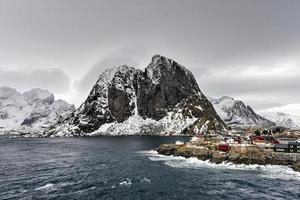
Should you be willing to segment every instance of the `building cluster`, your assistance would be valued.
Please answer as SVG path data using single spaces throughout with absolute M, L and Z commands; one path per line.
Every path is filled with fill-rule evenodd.
M 276 152 L 293 153 L 300 153 L 300 131 L 287 130 L 275 128 L 266 130 L 267 129 L 258 130 L 254 128 L 249 128 L 245 130 L 232 130 L 222 133 L 209 133 L 206 125 L 199 130 L 195 128 L 195 136 L 186 144 L 180 141 L 176 141 L 175 145 L 186 145 L 196 147 L 205 141 L 213 141 L 212 143 L 217 146 L 218 150 L 225 152 L 229 151 L 233 147 L 238 147 L 242 148 L 251 147 L 258 147 L 264 149 L 272 150 Z

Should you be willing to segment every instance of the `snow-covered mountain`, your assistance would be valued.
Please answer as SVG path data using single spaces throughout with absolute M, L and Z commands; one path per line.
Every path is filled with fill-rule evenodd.
M 53 94 L 46 90 L 40 89 L 33 89 L 27 92 L 21 93 L 16 90 L 12 88 L 6 87 L 0 87 L 0 133 L 17 133 L 34 132 L 38 132 L 45 128 L 55 124 L 64 116 L 69 114 L 76 109 L 75 107 L 62 100 L 55 100 Z
M 110 69 L 105 70 L 100 76 L 86 100 L 79 108 L 68 117 L 48 132 L 45 132 L 43 136 L 71 136 L 94 135 L 125 135 L 148 134 L 156 135 L 168 133 L 176 134 L 183 133 L 191 133 L 194 127 L 200 128 L 206 123 L 210 129 L 225 129 L 225 124 L 216 113 L 212 105 L 200 90 L 192 73 L 183 66 L 172 60 L 156 54 L 144 71 L 123 65 Z
M 280 126 L 288 128 L 300 128 L 300 116 L 297 116 L 284 113 L 280 112 L 266 112 L 264 113 L 260 113 L 261 115 L 262 116 L 276 123 L 277 126 Z
M 232 126 L 264 126 L 268 127 L 271 126 L 275 126 L 275 123 L 255 113 L 251 107 L 238 100 L 234 100 L 233 98 L 225 96 L 224 96 L 219 99 L 209 98 L 210 101 L 213 105 L 215 109 L 218 114 L 227 125 Z

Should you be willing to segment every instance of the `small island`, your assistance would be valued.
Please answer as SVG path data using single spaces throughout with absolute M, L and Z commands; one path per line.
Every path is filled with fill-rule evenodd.
M 194 157 L 204 161 L 205 160 L 218 164 L 225 162 L 230 162 L 236 164 L 244 164 L 249 165 L 253 164 L 264 165 L 280 165 L 289 166 L 294 170 L 300 172 L 300 142 L 297 137 L 287 138 L 276 138 L 271 136 L 246 135 L 228 133 L 219 135 L 207 134 L 198 134 L 194 137 L 192 137 L 190 141 L 185 143 L 177 140 L 175 144 L 164 144 L 155 150 L 160 154 L 170 156 L 170 155 L 188 158 Z M 281 133 L 281 136 L 287 133 Z

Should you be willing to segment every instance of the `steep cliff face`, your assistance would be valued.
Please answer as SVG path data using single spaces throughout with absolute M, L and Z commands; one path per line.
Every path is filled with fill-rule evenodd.
M 168 133 L 176 134 L 183 133 L 190 133 L 195 126 L 199 128 L 206 123 L 212 130 L 224 129 L 225 125 L 216 113 L 213 107 L 200 90 L 192 73 L 183 66 L 172 60 L 156 54 L 152 59 L 151 63 L 142 71 L 125 65 L 109 69 L 103 72 L 94 86 L 85 102 L 71 115 L 50 130 L 46 135 L 61 136 L 71 136 L 92 135 L 96 134 L 105 135 L 152 134 L 158 135 Z
M 145 70 L 144 76 L 138 76 L 142 78 L 138 81 L 140 86 L 137 91 L 139 113 L 143 116 L 157 120 L 158 120 L 166 116 L 167 108 L 173 108 L 176 104 L 180 103 L 183 99 L 187 99 L 191 98 L 196 95 L 199 98 L 204 98 L 191 72 L 186 69 L 182 66 L 171 60 L 157 55 L 152 58 L 152 62 L 150 64 Z
M 60 119 L 74 111 L 75 107 L 62 100 L 55 100 L 53 94 L 46 90 L 36 88 L 26 92 L 21 93 L 16 90 L 12 88 L 6 87 L 0 87 L 0 133 L 8 133 L 6 134 L 14 133 L 27 133 L 25 132 L 35 133 L 43 131 L 43 129 L 49 127 L 54 124 Z
M 234 100 L 233 98 L 224 96 L 219 99 L 217 99 L 209 98 L 219 116 L 220 116 L 227 125 L 232 126 L 267 126 L 265 127 L 275 126 L 275 123 L 255 113 L 251 107 L 247 105 L 245 105 L 242 101 Z

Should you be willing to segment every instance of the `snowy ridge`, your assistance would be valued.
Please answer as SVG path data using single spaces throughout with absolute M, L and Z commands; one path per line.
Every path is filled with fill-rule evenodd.
M 231 126 L 275 126 L 275 123 L 255 113 L 250 106 L 245 105 L 242 101 L 235 100 L 231 97 L 228 97 L 224 96 L 219 99 L 209 98 L 210 101 L 213 105 L 216 111 L 225 123 Z
M 297 116 L 284 113 L 280 112 L 266 112 L 264 113 L 260 113 L 261 115 L 267 119 L 268 119 L 276 123 L 277 126 L 280 126 L 288 128 L 294 128 L 299 129 L 300 127 L 300 116 Z
M 74 106 L 69 104 L 62 100 L 54 101 L 54 95 L 47 90 L 37 89 L 37 88 L 23 93 L 23 94 L 12 88 L 6 87 L 0 87 L 0 133 L 15 133 L 34 132 L 38 132 L 42 129 L 50 126 L 54 124 L 64 116 L 72 112 L 75 108 Z

